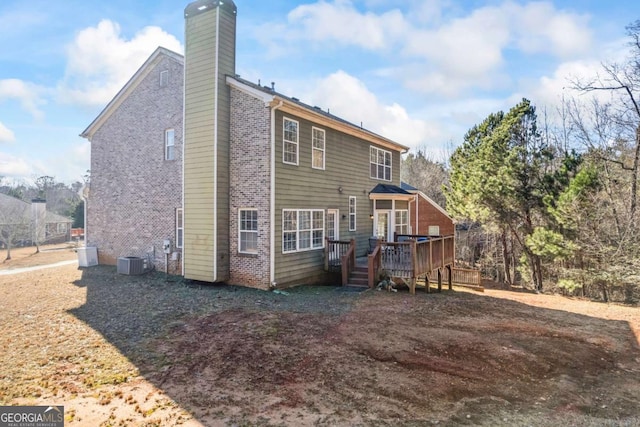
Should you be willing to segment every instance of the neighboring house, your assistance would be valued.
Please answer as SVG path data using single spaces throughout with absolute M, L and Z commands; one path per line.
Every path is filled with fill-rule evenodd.
M 36 244 L 50 244 L 70 241 L 71 219 L 46 210 L 46 201 L 41 199 L 34 199 L 31 203 L 0 193 L 0 239 L 4 246 L 22 246 Z
M 182 56 L 160 47 L 146 61 L 123 88 L 81 135 L 91 141 L 91 182 L 86 206 L 85 235 L 86 245 L 98 248 L 99 263 L 116 264 L 118 257 L 129 256 L 149 257 L 157 268 L 165 270 L 167 257 L 169 261 L 168 271 L 181 274 L 181 222 L 182 190 L 183 68 L 184 60 Z M 169 257 L 163 251 L 164 240 L 170 240 Z
M 87 208 L 87 246 L 97 246 L 100 262 L 114 264 L 118 256 L 141 256 L 153 250 L 157 264 L 162 264 L 161 247 L 165 238 L 181 245 L 181 273 L 188 279 L 212 282 L 226 282 L 261 288 L 328 281 L 324 263 L 326 240 L 354 241 L 358 257 L 368 254 L 370 236 L 382 236 L 393 241 L 393 234 L 410 232 L 410 204 L 418 196 L 400 188 L 401 154 L 409 148 L 275 90 L 243 79 L 235 74 L 236 7 L 232 1 L 200 0 L 186 6 L 185 58 L 160 47 L 82 135 L 91 141 L 91 187 Z M 168 146 L 166 130 L 173 129 L 173 160 L 167 160 Z M 177 271 L 178 263 L 171 265 L 170 270 Z

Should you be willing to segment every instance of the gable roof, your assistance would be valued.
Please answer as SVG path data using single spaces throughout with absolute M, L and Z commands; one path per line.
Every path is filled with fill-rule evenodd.
M 48 211 L 46 211 L 46 223 L 69 223 L 73 222 L 73 220 L 64 216 Z
M 447 211 L 436 202 L 421 191 L 414 187 L 406 183 L 401 182 L 401 187 L 406 190 L 413 194 L 417 194 L 424 199 L 433 206 L 439 211 L 447 217 L 453 221 L 453 219 L 447 212 Z
M 11 214 L 31 218 L 31 207 L 32 203 L 1 193 L 0 194 L 0 209 L 12 209 Z M 46 223 L 64 223 L 73 222 L 71 219 L 54 213 L 47 210 L 45 210 L 46 219 Z
M 152 70 L 160 61 L 160 59 L 167 57 L 172 59 L 184 65 L 184 56 L 163 47 L 158 47 L 142 65 L 124 86 L 93 121 L 79 136 L 90 139 L 93 135 L 111 115 Z
M 236 76 L 227 76 L 227 84 L 264 101 L 272 107 L 277 105 L 280 110 L 308 119 L 317 123 L 343 132 L 396 151 L 405 152 L 409 150 L 409 147 L 405 146 L 332 114 L 323 110 L 319 107 L 307 104 L 294 97 L 290 97 L 276 91 L 270 87 L 264 87 Z
M 26 216 L 30 211 L 30 204 L 20 199 L 7 195 L 3 193 L 0 193 L 0 209 L 12 215 L 19 215 Z

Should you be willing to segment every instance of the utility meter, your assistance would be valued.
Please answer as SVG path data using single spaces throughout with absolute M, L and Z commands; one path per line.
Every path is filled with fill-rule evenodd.
M 163 243 L 163 251 L 165 254 L 169 254 L 171 251 L 171 242 L 169 239 L 165 239 Z

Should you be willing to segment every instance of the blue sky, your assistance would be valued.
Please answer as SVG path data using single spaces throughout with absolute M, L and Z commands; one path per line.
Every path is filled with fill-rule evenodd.
M 640 2 L 587 0 L 523 1 L 386 0 L 262 1 L 235 0 L 238 8 L 237 73 L 250 81 L 275 82 L 278 91 L 323 108 L 410 147 L 425 149 L 436 161 L 461 142 L 465 132 L 492 112 L 509 109 L 523 97 L 552 112 L 568 89 L 567 77 L 593 75 L 601 62 L 622 60 L 626 51 L 625 26 L 640 17 Z M 174 0 L 135 1 L 113 0 L 103 2 L 72 0 L 62 2 L 2 0 L 0 8 L 0 176 L 23 182 L 45 174 L 68 183 L 79 180 L 90 166 L 90 144 L 79 135 L 158 45 L 183 53 L 183 10 L 187 3 Z

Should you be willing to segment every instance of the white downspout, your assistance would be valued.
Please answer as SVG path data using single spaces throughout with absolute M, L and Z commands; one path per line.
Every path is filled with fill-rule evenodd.
M 276 116 L 275 111 L 283 106 L 283 101 L 279 100 L 278 104 L 271 108 L 271 149 L 270 192 L 270 277 L 270 286 L 273 286 L 275 279 L 275 200 L 276 172 L 275 168 L 276 162 L 275 154 L 276 150 L 275 117 Z
M 415 220 L 416 230 L 413 234 L 417 235 L 421 234 L 419 232 L 419 198 L 417 192 L 415 195 Z

